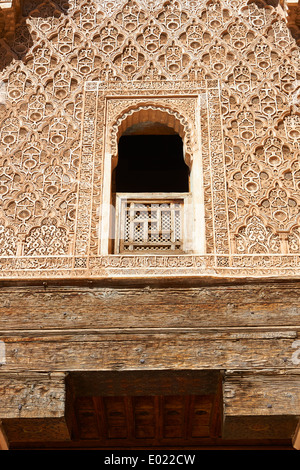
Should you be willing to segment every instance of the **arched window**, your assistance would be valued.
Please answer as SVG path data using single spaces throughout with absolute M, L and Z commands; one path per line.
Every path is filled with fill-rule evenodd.
M 102 211 L 101 242 L 101 254 L 111 253 L 134 254 L 162 253 L 173 254 L 199 252 L 204 239 L 203 192 L 200 156 L 197 150 L 193 156 L 190 143 L 192 139 L 190 130 L 185 120 L 175 112 L 152 106 L 145 106 L 138 109 L 132 109 L 124 113 L 111 128 L 110 141 L 111 154 L 106 152 L 104 167 L 104 191 L 103 204 L 108 203 L 113 210 Z M 106 241 L 109 230 L 109 242 Z
M 125 131 L 119 140 L 118 149 L 118 163 L 113 173 L 113 187 L 116 193 L 136 193 L 159 192 L 163 193 L 170 192 L 189 192 L 189 168 L 184 160 L 182 139 L 175 130 L 163 124 L 150 122 L 139 125 L 132 126 Z

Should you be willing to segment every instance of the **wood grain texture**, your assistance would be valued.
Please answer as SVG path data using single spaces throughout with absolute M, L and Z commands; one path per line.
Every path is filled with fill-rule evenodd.
M 122 388 L 124 396 L 150 396 L 155 383 L 157 397 L 168 395 L 170 380 L 159 375 L 173 372 L 202 373 L 201 391 L 195 381 L 190 381 L 189 391 L 183 387 L 184 381 L 177 382 L 176 393 L 178 397 L 191 393 L 217 393 L 210 385 L 211 374 L 227 373 L 222 396 L 226 403 L 224 435 L 225 439 L 290 439 L 297 425 L 299 398 L 297 394 L 300 353 L 299 341 L 300 335 L 298 298 L 299 300 L 299 282 L 278 283 L 273 281 L 241 284 L 183 285 L 117 285 L 52 285 L 2 286 L 0 300 L 0 340 L 5 346 L 5 361 L 0 367 L 0 391 L 4 400 L 0 415 L 9 442 L 26 442 L 38 442 L 42 434 L 50 441 L 69 439 L 69 423 L 64 378 L 65 374 L 78 374 L 77 387 L 82 396 L 96 397 L 114 396 L 113 390 Z M 132 381 L 127 381 L 123 390 L 122 372 L 136 375 Z M 111 378 L 104 384 L 100 376 L 108 372 Z M 136 383 L 139 372 L 143 380 Z M 147 373 L 153 373 L 151 380 Z
M 7 446 L 13 441 L 27 442 L 32 441 L 36 442 L 42 440 L 48 439 L 53 441 L 60 440 L 66 441 L 70 438 L 69 431 L 69 420 L 66 399 L 66 382 L 64 373 L 38 373 L 29 371 L 9 374 L 5 373 L 0 373 L 0 413 L 3 429 L 3 436 L 6 436 Z M 1 440 L 0 445 L 4 445 Z
M 9 374 L 5 373 L 0 373 L 0 394 L 1 398 L 0 405 L 0 415 L 2 419 L 15 418 L 52 418 L 63 417 L 65 413 L 66 389 L 64 373 L 54 373 L 50 374 L 46 373 L 25 372 Z
M 224 378 L 224 406 L 226 416 L 235 415 L 241 415 L 248 416 L 251 409 L 251 415 L 265 415 L 267 416 L 288 414 L 297 416 L 300 415 L 300 369 L 291 371 L 289 370 L 284 371 L 270 370 L 258 370 L 233 372 L 227 371 Z
M 43 442 L 47 441 L 52 442 L 61 441 L 66 442 L 70 440 L 69 430 L 64 417 L 60 418 L 26 418 L 20 419 L 18 418 L 3 420 L 3 424 L 9 443 L 14 442 Z
M 299 283 L 273 283 L 229 285 L 217 285 L 193 287 L 182 285 L 182 287 L 154 287 L 150 286 L 133 287 L 106 287 L 50 286 L 45 288 L 36 286 L 20 287 L 2 287 L 0 291 L 0 329 L 58 329 L 113 328 L 128 328 L 141 327 L 148 328 L 209 327 L 263 326 L 267 325 L 278 326 L 282 325 L 287 326 L 299 324 Z
M 279 439 L 288 436 L 293 437 L 300 415 L 300 374 L 299 370 L 294 371 L 262 370 L 253 371 L 225 372 L 223 388 L 224 408 L 224 414 L 223 437 L 231 439 L 240 439 L 246 436 L 249 438 L 262 438 L 266 437 Z
M 299 368 L 298 362 L 293 360 L 295 352 L 294 346 L 300 331 L 287 329 L 274 330 L 266 328 L 260 331 L 253 329 L 239 329 L 228 331 L 220 329 L 164 330 L 114 330 L 96 330 L 32 331 L 22 330 L 11 332 L 1 332 L 0 339 L 6 344 L 6 364 L 2 364 L 2 372 L 17 371 L 27 368 L 38 371 L 106 370 L 147 369 L 227 369 L 276 368 Z

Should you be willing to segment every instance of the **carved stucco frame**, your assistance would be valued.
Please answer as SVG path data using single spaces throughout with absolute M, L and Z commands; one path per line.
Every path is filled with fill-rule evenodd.
M 83 124 L 83 148 L 81 166 L 84 176 L 86 163 L 90 166 L 92 160 L 94 166 L 93 179 L 94 195 L 89 204 L 91 208 L 90 239 L 89 250 L 87 243 L 82 243 L 77 239 L 77 254 L 106 256 L 109 252 L 108 241 L 109 235 L 111 202 L 110 197 L 111 171 L 116 164 L 118 138 L 127 127 L 142 120 L 163 120 L 180 134 L 183 140 L 186 163 L 192 168 L 191 175 L 192 210 L 193 216 L 193 253 L 203 256 L 206 252 L 206 225 L 213 227 L 210 236 L 213 240 L 214 247 L 213 253 L 229 254 L 229 241 L 225 187 L 225 174 L 219 87 L 217 81 L 192 82 L 150 82 L 146 84 L 142 82 L 114 82 L 110 83 L 100 82 L 90 82 L 86 84 L 85 95 L 85 110 Z M 82 227 L 87 213 L 86 190 L 83 198 L 79 198 L 78 234 L 87 233 L 87 229 Z M 85 126 L 94 121 L 94 146 L 91 150 L 91 129 Z M 208 193 L 205 202 L 204 185 Z M 207 224 L 206 219 L 211 218 L 211 223 Z M 214 219 L 213 215 L 215 211 L 218 216 Z M 81 184 L 88 182 L 81 179 Z M 212 205 L 205 209 L 205 204 Z
M 141 97 L 137 98 L 131 97 L 128 104 L 128 99 L 116 98 L 107 99 L 107 110 L 106 143 L 104 152 L 105 158 L 103 169 L 103 194 L 101 208 L 101 232 L 100 255 L 107 255 L 109 251 L 109 235 L 113 235 L 115 231 L 110 229 L 116 219 L 114 208 L 111 198 L 111 192 L 110 185 L 112 172 L 117 164 L 118 156 L 118 141 L 123 132 L 132 125 L 148 121 L 164 123 L 175 130 L 182 137 L 184 150 L 184 159 L 190 169 L 190 175 L 191 185 L 194 189 L 185 203 L 185 220 L 189 219 L 188 226 L 189 230 L 185 230 L 184 243 L 185 249 L 201 252 L 205 252 L 205 230 L 203 188 L 203 182 L 200 147 L 197 137 L 200 133 L 194 118 L 197 107 L 197 98 L 186 98 L 185 101 L 189 102 L 193 116 L 192 119 L 185 118 L 181 112 L 181 107 L 184 102 L 182 98 L 172 97 Z

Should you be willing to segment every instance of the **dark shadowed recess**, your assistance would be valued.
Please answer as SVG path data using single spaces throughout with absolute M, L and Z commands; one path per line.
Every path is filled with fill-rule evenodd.
M 115 182 L 116 192 L 130 192 L 134 193 L 139 192 L 189 192 L 189 169 L 184 161 L 182 140 L 178 134 L 173 135 L 144 135 L 122 136 L 119 143 L 119 161 L 115 173 Z

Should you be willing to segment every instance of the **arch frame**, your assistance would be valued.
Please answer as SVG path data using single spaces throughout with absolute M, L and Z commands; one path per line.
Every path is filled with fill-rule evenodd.
M 112 196 L 111 177 L 118 160 L 118 140 L 125 131 L 134 124 L 149 122 L 165 124 L 179 134 L 183 141 L 184 159 L 190 170 L 190 198 L 185 197 L 184 220 L 184 227 L 191 227 L 184 231 L 184 253 L 205 252 L 205 221 L 203 195 L 203 180 L 201 158 L 201 146 L 200 139 L 201 133 L 200 124 L 196 118 L 198 106 L 198 96 L 179 97 L 175 95 L 167 95 L 163 96 L 144 96 L 127 98 L 127 97 L 108 98 L 107 105 L 105 144 L 105 158 L 103 168 L 103 196 L 101 226 L 101 237 L 100 256 L 118 252 L 112 248 L 117 237 L 118 229 L 115 224 L 118 219 L 117 208 Z
M 109 247 L 114 236 L 112 228 L 113 213 L 111 175 L 117 160 L 116 145 L 119 135 L 124 131 L 120 125 L 129 126 L 131 116 L 146 107 L 176 122 L 185 144 L 185 157 L 191 169 L 191 192 L 193 201 L 190 250 L 184 254 L 228 256 L 229 252 L 229 236 L 227 215 L 226 182 L 220 95 L 221 93 L 219 82 L 215 80 L 204 80 L 192 82 L 183 81 L 127 82 L 114 81 L 108 82 L 86 82 L 83 96 L 84 104 L 82 123 L 82 144 L 78 198 L 74 255 L 79 261 L 86 257 L 90 259 L 111 259 L 118 256 Z M 168 259 L 167 253 L 156 254 L 161 258 Z M 141 260 L 141 253 L 137 253 L 135 257 Z

